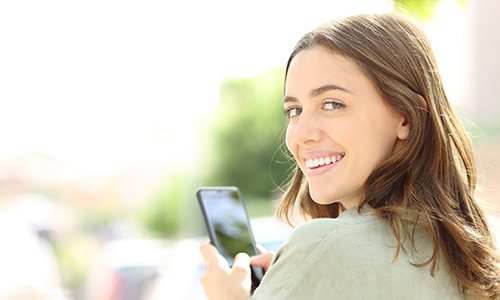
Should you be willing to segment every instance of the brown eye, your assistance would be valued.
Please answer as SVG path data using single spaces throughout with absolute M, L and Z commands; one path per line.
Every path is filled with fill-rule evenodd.
M 301 114 L 302 110 L 302 108 L 296 107 L 291 107 L 287 109 L 286 112 L 287 117 L 291 119 Z
M 342 102 L 334 100 L 328 100 L 323 103 L 323 107 L 322 108 L 326 110 L 336 110 L 345 108 L 345 104 L 342 103 Z

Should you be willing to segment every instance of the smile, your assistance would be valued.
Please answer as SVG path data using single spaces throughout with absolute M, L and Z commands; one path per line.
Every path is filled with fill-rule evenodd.
M 331 164 L 337 162 L 341 160 L 343 156 L 339 155 L 335 156 L 328 156 L 326 157 L 306 159 L 306 165 L 308 169 L 312 169 Z

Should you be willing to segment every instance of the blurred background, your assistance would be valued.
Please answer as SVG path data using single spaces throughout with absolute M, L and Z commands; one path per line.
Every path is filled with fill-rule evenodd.
M 324 22 L 337 17 L 364 12 L 385 12 L 403 8 L 416 15 L 425 25 L 439 63 L 449 97 L 462 116 L 477 148 L 482 196 L 489 205 L 489 214 L 500 218 L 496 205 L 500 200 L 500 34 L 500 2 L 495 0 L 437 0 L 413 1 L 397 0 L 309 1 L 305 3 L 285 1 L 133 1 L 91 0 L 85 1 L 0 1 L 0 266 L 0 299 L 33 299 L 94 300 L 204 299 L 198 280 L 203 268 L 197 245 L 207 238 L 194 192 L 198 186 L 239 186 L 245 199 L 257 241 L 270 249 L 276 249 L 289 232 L 289 228 L 273 219 L 275 204 L 290 167 L 285 150 L 282 146 L 285 121 L 282 109 L 284 66 L 293 47 L 302 35 Z

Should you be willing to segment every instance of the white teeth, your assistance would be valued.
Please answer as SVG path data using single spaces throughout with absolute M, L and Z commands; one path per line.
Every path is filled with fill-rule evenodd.
M 334 163 L 341 160 L 342 156 L 340 155 L 336 156 L 320 158 L 308 159 L 306 160 L 306 164 L 307 168 L 314 168 L 325 165 L 330 165 L 328 164 Z

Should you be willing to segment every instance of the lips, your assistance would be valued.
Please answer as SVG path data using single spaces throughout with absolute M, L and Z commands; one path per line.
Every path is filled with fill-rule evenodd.
M 313 169 L 328 165 L 335 163 L 339 161 L 343 158 L 343 155 L 333 155 L 331 156 L 309 158 L 305 159 L 307 168 L 309 169 Z

